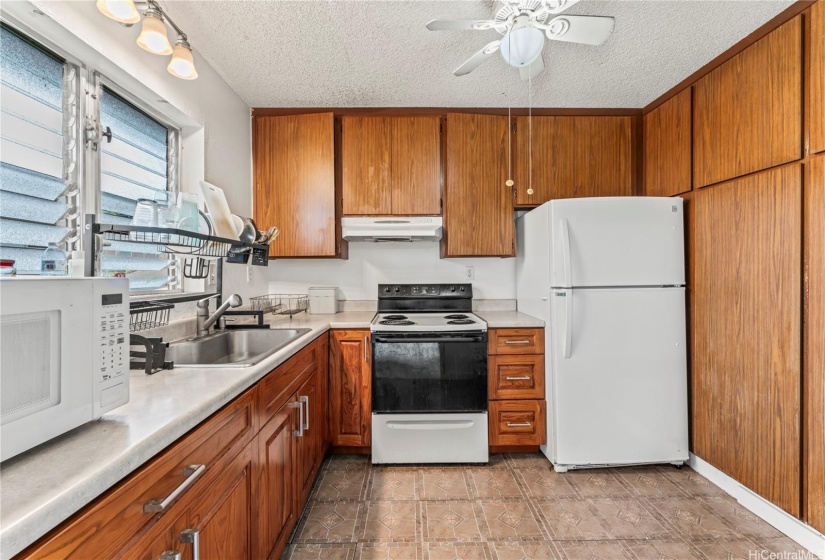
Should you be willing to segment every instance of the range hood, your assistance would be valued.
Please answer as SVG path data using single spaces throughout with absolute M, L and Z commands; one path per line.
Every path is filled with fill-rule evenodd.
M 439 241 L 442 236 L 442 217 L 407 217 L 389 216 L 387 217 L 348 217 L 342 218 L 342 234 L 344 239 L 350 241 L 370 241 L 374 242 L 389 241 Z

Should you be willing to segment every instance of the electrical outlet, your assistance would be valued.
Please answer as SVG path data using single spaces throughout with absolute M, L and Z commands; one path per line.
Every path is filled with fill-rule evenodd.
M 247 283 L 251 283 L 252 279 L 252 268 L 249 266 L 247 266 L 246 269 L 246 277 Z
M 472 266 L 466 266 L 465 271 L 465 279 L 469 281 L 475 280 L 474 279 L 474 267 Z
M 215 285 L 217 280 L 216 278 L 216 274 L 217 264 L 214 262 L 210 262 L 209 265 L 209 284 L 211 285 Z

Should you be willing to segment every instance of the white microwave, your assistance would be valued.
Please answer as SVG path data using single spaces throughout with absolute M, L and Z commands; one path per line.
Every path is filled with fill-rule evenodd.
M 0 462 L 5 460 L 96 418 L 129 401 L 129 284 L 126 278 L 17 277 L 0 280 Z

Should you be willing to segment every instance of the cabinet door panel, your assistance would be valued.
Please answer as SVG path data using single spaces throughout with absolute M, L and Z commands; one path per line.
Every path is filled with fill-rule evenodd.
M 342 117 L 341 152 L 343 208 L 343 215 L 386 215 L 392 213 L 391 205 L 390 172 L 391 165 L 392 119 L 384 117 L 356 117 Z
M 595 116 L 597 117 L 517 117 L 516 152 L 518 156 L 513 162 L 515 175 L 516 201 L 517 206 L 535 206 L 552 199 L 597 196 L 623 196 L 632 194 L 633 180 L 632 117 Z M 527 191 L 530 185 L 534 191 L 531 196 Z
M 801 17 L 796 17 L 699 80 L 694 87 L 694 187 L 701 187 L 799 159 L 802 155 L 802 44 Z
M 340 331 L 335 329 L 331 332 L 330 347 L 330 385 L 332 444 L 339 446 L 369 446 L 371 441 L 371 397 L 370 336 L 367 330 Z
M 397 215 L 438 215 L 442 212 L 440 207 L 441 173 L 441 149 L 440 116 L 426 116 L 424 117 L 397 117 L 392 119 L 392 166 L 391 170 L 392 198 L 392 214 Z
M 692 182 L 691 175 L 691 89 L 687 88 L 643 117 L 643 149 L 645 196 L 671 196 L 690 191 Z
M 825 3 L 820 1 L 814 4 L 810 10 L 811 29 L 810 34 L 810 112 L 810 152 L 815 153 L 825 151 Z
M 264 229 L 274 226 L 280 227 L 280 236 L 270 245 L 270 257 L 285 257 L 336 256 L 338 249 L 335 200 L 334 144 L 333 113 L 255 117 L 253 128 L 253 158 L 255 178 L 254 217 L 259 228 Z
M 805 211 L 806 305 L 804 350 L 806 410 L 808 514 L 809 523 L 821 532 L 825 533 L 825 154 L 811 161 L 804 197 L 806 207 Z
M 802 201 L 801 165 L 790 165 L 696 192 L 692 202 L 691 287 L 693 445 L 694 453 L 796 517 L 800 514 L 800 413 Z
M 298 439 L 297 448 L 298 454 L 296 479 L 297 483 L 299 501 L 302 505 L 308 496 L 312 486 L 317 468 L 320 464 L 318 439 L 317 434 L 321 433 L 322 428 L 319 422 L 318 411 L 320 407 L 318 385 L 318 374 L 314 373 L 302 386 L 298 391 L 298 400 L 303 408 L 303 415 L 304 427 L 302 435 Z
M 479 256 L 515 256 L 515 228 L 513 212 L 513 190 L 505 184 L 508 178 L 508 119 L 502 116 L 449 113 L 447 117 L 446 146 L 446 172 L 444 202 L 444 213 L 445 239 L 442 246 L 444 257 Z

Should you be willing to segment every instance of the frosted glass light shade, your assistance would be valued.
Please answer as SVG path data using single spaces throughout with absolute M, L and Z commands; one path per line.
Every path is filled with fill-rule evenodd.
M 512 31 L 506 35 L 501 41 L 500 50 L 502 57 L 507 64 L 516 67 L 522 67 L 527 66 L 540 56 L 544 46 L 545 36 L 541 30 L 533 27 L 523 27 Z
M 197 78 L 198 74 L 194 66 L 193 55 L 189 46 L 185 41 L 177 41 L 173 51 L 172 59 L 167 67 L 169 73 L 179 78 L 189 80 L 193 80 Z
M 161 55 L 167 55 L 172 54 L 173 50 L 168 39 L 165 24 L 157 14 L 151 10 L 147 10 L 144 18 L 141 32 L 137 39 L 137 44 L 145 50 L 151 53 Z
M 134 24 L 140 21 L 140 15 L 135 6 L 133 0 L 97 0 L 96 5 L 97 9 L 104 15 L 113 20 L 123 24 Z

